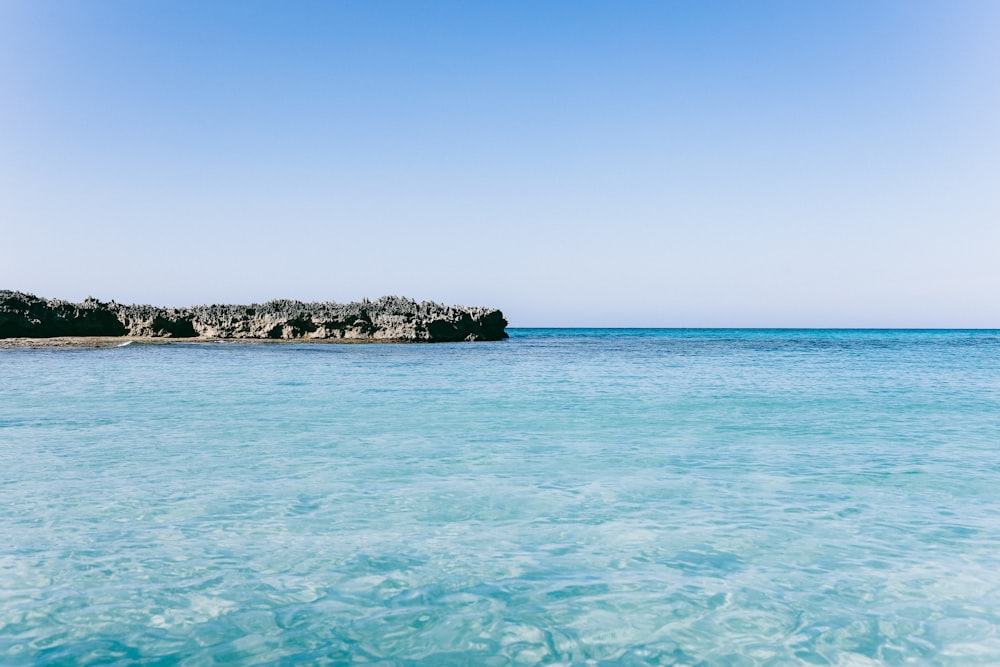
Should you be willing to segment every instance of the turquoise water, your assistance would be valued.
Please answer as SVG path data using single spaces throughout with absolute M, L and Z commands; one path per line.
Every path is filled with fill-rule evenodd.
M 515 330 L 501 343 L 417 345 L 286 345 L 180 344 L 97 350 L 0 350 L 0 664 L 66 664 L 365 663 L 391 665 L 621 664 L 736 665 L 1000 664 L 1000 332 L 647 330 Z

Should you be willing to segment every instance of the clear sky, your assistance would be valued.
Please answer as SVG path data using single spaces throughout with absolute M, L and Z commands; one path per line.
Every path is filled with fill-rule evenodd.
M 501 306 L 514 326 L 833 326 L 1000 327 L 1000 3 L 995 0 L 544 2 L 300 1 L 272 2 L 0 0 L 0 287 L 71 299 L 86 297 L 176 305 L 288 298 L 343 301 L 394 293 L 438 302 Z

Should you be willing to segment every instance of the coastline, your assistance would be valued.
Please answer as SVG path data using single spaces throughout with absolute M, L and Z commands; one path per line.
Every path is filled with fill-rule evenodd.
M 178 308 L 104 302 L 91 298 L 75 303 L 0 289 L 0 339 L 23 341 L 12 345 L 19 347 L 67 346 L 100 347 L 114 346 L 101 340 L 148 342 L 171 340 L 209 342 L 223 340 L 272 341 L 377 342 L 444 342 L 501 340 L 508 337 L 505 328 L 508 322 L 499 309 L 485 307 L 452 306 L 394 296 L 348 303 L 274 300 L 261 304 L 217 304 Z M 37 342 L 53 339 L 58 342 Z
M 0 338 L 0 349 L 39 349 L 43 348 L 82 349 L 110 349 L 128 346 L 134 344 L 145 345 L 196 344 L 265 344 L 269 345 L 306 344 L 331 345 L 380 344 L 431 344 L 436 341 L 389 338 L 380 339 L 368 338 L 286 338 L 279 339 L 198 337 L 178 338 L 139 336 L 62 336 L 60 337 L 34 338 L 27 337 L 15 338 Z

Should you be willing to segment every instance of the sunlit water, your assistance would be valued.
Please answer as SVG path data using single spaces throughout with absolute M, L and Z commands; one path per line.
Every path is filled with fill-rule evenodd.
M 415 345 L 290 345 L 182 344 L 97 350 L 0 350 L 0 664 L 184 663 L 565 664 L 779 665 L 784 664 L 1000 664 L 1000 333 L 989 332 L 517 330 L 502 343 Z

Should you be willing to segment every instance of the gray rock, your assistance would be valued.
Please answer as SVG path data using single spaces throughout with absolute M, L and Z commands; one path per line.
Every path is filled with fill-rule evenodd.
M 122 336 L 180 338 L 256 339 L 336 339 L 348 341 L 394 341 L 431 342 L 500 340 L 508 337 L 505 329 L 507 322 L 500 310 L 481 307 L 448 306 L 391 296 L 369 301 L 347 303 L 276 300 L 262 304 L 197 306 L 189 308 L 164 308 L 147 305 L 126 305 L 89 298 L 81 304 L 46 299 L 20 292 L 0 291 L 0 338 L 45 338 L 63 336 Z

